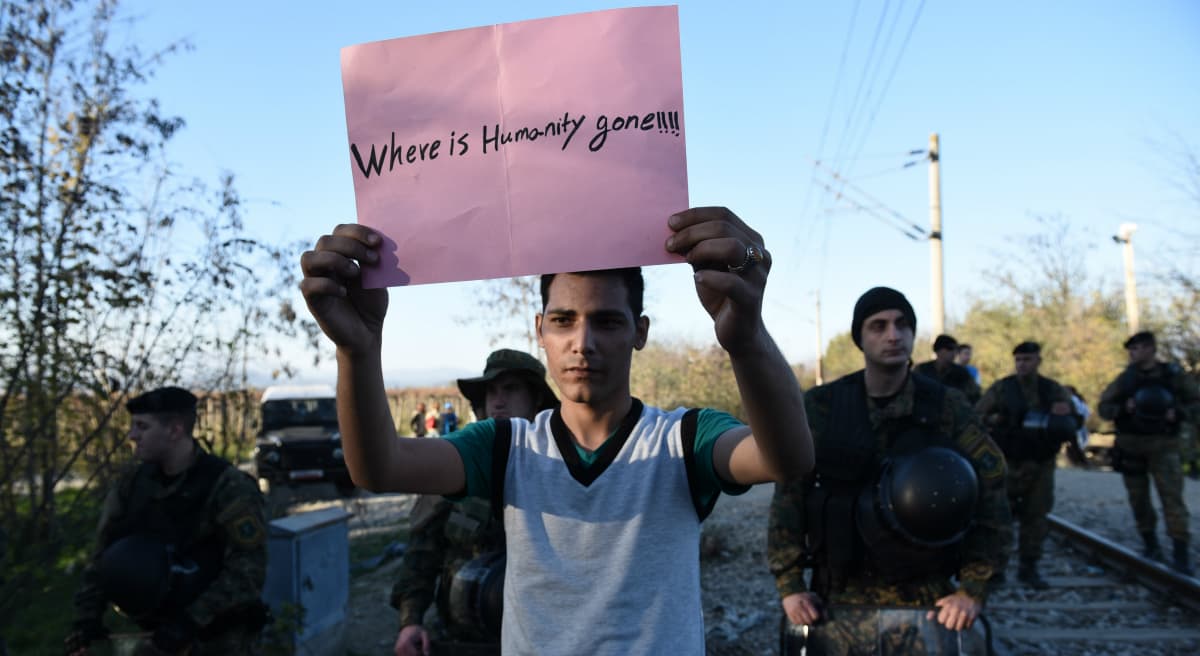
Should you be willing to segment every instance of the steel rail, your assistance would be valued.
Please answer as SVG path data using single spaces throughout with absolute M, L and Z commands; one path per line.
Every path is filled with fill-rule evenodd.
M 1125 547 L 1050 513 L 1048 520 L 1051 529 L 1064 536 L 1071 545 L 1085 552 L 1116 571 L 1123 573 L 1133 581 L 1161 594 L 1168 603 L 1185 607 L 1195 612 L 1200 612 L 1200 580 L 1180 574 L 1159 562 L 1145 558 Z

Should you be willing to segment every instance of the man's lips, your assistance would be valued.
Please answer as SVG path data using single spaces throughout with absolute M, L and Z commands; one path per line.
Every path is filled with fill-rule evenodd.
M 583 366 L 578 366 L 576 367 L 568 367 L 564 369 L 564 374 L 570 377 L 586 378 L 598 375 L 603 372 L 600 370 L 595 368 Z

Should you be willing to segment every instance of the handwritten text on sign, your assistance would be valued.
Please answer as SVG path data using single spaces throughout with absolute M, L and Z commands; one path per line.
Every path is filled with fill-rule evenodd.
M 342 61 L 350 155 L 359 221 L 385 235 L 385 263 L 363 273 L 368 286 L 415 284 L 673 262 L 679 259 L 663 251 L 667 216 L 687 206 L 686 169 L 676 7 L 650 7 L 565 16 L 365 44 L 343 49 Z

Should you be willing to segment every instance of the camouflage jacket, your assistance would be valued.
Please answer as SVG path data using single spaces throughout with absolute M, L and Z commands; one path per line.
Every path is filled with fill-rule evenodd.
M 940 382 L 944 385 L 958 390 L 964 394 L 968 402 L 975 403 L 979 401 L 981 396 L 981 389 L 969 371 L 964 367 L 952 362 L 945 371 L 939 371 L 936 365 L 936 359 L 919 364 L 914 368 L 917 372 Z
M 940 432 L 951 438 L 961 452 L 968 457 L 979 477 L 980 493 L 973 522 L 962 543 L 962 564 L 957 575 L 959 589 L 982 602 L 986 596 L 986 582 L 991 577 L 994 563 L 1008 546 L 1011 518 L 1005 487 L 1006 464 L 998 448 L 983 429 L 971 407 L 957 390 L 947 388 L 940 415 Z M 804 575 L 807 559 L 804 530 L 807 485 L 811 480 L 807 478 L 777 484 L 770 511 L 768 539 L 768 561 L 781 597 L 808 590 Z M 899 586 L 886 585 L 861 573 L 849 572 L 844 589 L 832 591 L 826 603 L 928 605 L 955 590 L 948 578 L 938 577 Z M 868 398 L 869 420 L 878 438 L 877 455 L 886 452 L 887 428 L 890 422 L 912 415 L 914 406 L 914 382 L 910 376 L 899 393 L 880 408 Z M 806 411 L 814 438 L 839 429 L 831 424 L 833 394 L 830 384 L 809 390 L 805 396 Z
M 227 612 L 237 612 L 260 602 L 266 571 L 266 527 L 263 497 L 254 479 L 232 466 L 227 466 L 217 477 L 204 504 L 199 523 L 189 529 L 193 541 L 199 542 L 207 538 L 216 538 L 223 543 L 219 574 L 186 608 L 185 612 L 198 626 L 205 627 Z M 99 585 L 97 567 L 100 555 L 118 536 L 114 535 L 119 525 L 138 526 L 138 518 L 129 516 L 131 500 L 145 497 L 149 504 L 163 503 L 181 491 L 194 466 L 181 475 L 166 480 L 156 466 L 142 465 L 128 469 L 122 474 L 105 499 L 97 531 L 96 549 L 83 572 L 81 585 L 74 598 L 76 622 L 100 621 L 109 603 Z M 204 453 L 198 443 L 195 448 L 198 456 Z
M 1129 366 L 1104 389 L 1099 400 L 1099 415 L 1105 419 L 1115 420 L 1125 411 L 1124 404 L 1137 390 L 1140 381 L 1157 382 L 1172 392 L 1176 400 L 1177 426 L 1185 422 L 1196 425 L 1200 417 L 1200 389 L 1195 378 L 1182 371 L 1175 363 L 1157 363 L 1151 371 L 1140 371 L 1133 365 Z M 1127 434 L 1118 430 L 1118 446 L 1136 452 L 1155 450 L 1160 447 L 1177 444 L 1178 431 L 1160 434 Z
M 411 513 L 409 539 L 391 595 L 391 605 L 399 611 L 400 626 L 421 625 L 426 611 L 434 601 L 440 579 L 452 575 L 461 565 L 486 552 L 504 549 L 503 523 L 491 517 L 491 504 L 486 500 L 470 497 L 458 502 L 452 502 L 437 496 L 422 496 Z M 482 635 L 452 635 L 456 640 L 479 640 Z M 448 618 L 442 617 L 443 626 L 452 630 Z

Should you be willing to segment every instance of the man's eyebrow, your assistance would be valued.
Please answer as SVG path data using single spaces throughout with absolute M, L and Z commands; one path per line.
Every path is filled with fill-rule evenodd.
M 568 316 L 575 316 L 578 312 L 575 310 L 563 308 L 548 308 L 544 313 L 545 315 Z

